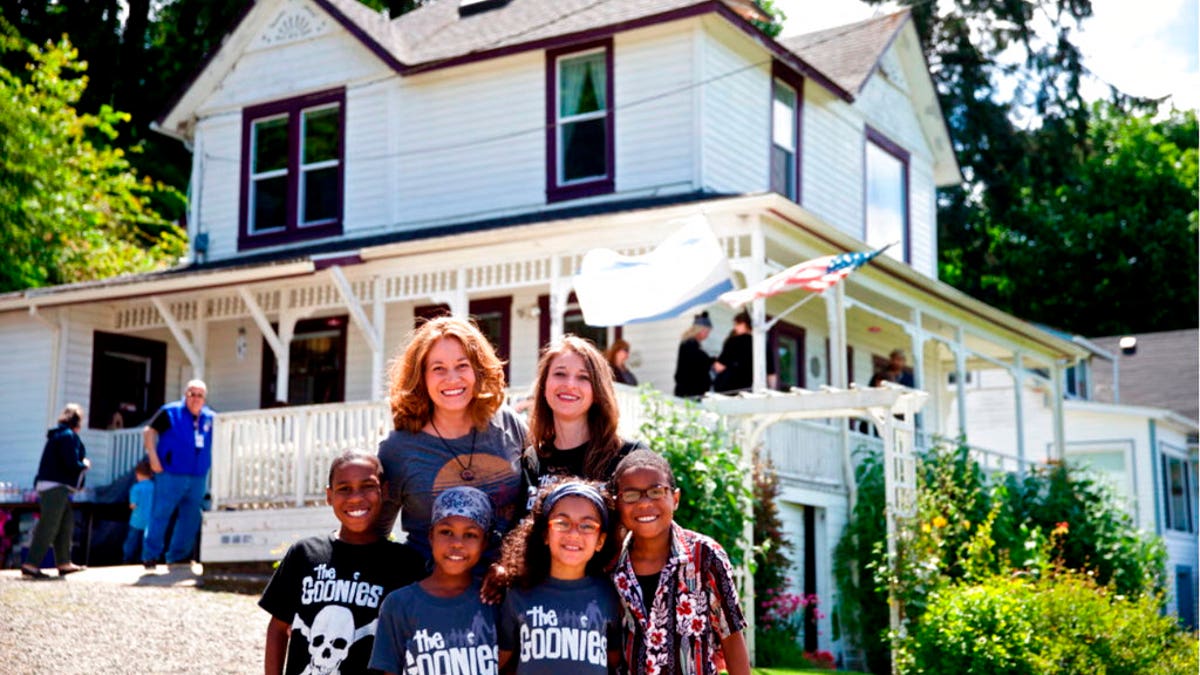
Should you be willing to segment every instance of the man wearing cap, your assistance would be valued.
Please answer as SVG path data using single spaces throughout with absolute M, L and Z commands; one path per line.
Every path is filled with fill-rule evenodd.
M 163 554 L 166 529 L 173 514 L 178 512 L 166 558 L 167 563 L 186 562 L 190 559 L 201 522 L 201 512 L 212 455 L 212 432 L 214 413 L 206 404 L 207 387 L 203 381 L 195 379 L 187 382 L 183 399 L 163 405 L 149 421 L 143 432 L 143 440 L 150 466 L 155 475 L 155 496 L 143 549 L 143 564 L 148 569 L 154 568 Z
M 675 382 L 674 394 L 679 397 L 688 398 L 698 398 L 708 392 L 712 384 L 710 372 L 714 358 L 705 352 L 701 344 L 711 334 L 712 324 L 706 311 L 695 316 L 692 325 L 682 334 L 677 359 L 677 365 L 674 376 Z

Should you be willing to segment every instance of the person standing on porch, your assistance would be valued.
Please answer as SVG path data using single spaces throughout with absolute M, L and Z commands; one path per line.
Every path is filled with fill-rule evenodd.
M 155 474 L 155 494 L 143 548 L 142 560 L 146 569 L 154 569 L 163 556 L 166 530 L 172 516 L 178 513 L 165 560 L 169 564 L 190 561 L 201 522 L 201 513 L 212 456 L 212 435 L 214 411 L 206 405 L 207 386 L 202 380 L 194 379 L 187 383 L 183 398 L 163 405 L 149 421 L 143 432 L 143 441 L 151 468 Z
M 40 565 L 48 550 L 53 547 L 59 577 L 85 569 L 71 562 L 72 537 L 75 523 L 69 495 L 83 486 L 85 472 L 92 466 L 78 432 L 81 428 L 83 411 L 78 404 L 71 403 L 66 405 L 55 427 L 49 430 L 35 480 L 41 515 L 34 528 L 27 559 L 21 567 L 22 575 L 40 579 L 49 578 L 47 574 L 41 571 Z
M 617 338 L 603 354 L 611 368 L 614 383 L 619 383 L 631 386 L 637 386 L 638 382 L 636 377 L 628 367 L 631 345 L 626 340 Z
M 677 364 L 674 376 L 675 384 L 674 395 L 683 398 L 699 398 L 710 390 L 712 383 L 710 371 L 715 360 L 703 348 L 701 343 L 708 337 L 712 329 L 712 323 L 706 310 L 695 316 L 692 325 L 682 334 L 677 359 Z
M 395 430 L 380 443 L 378 452 L 389 488 L 378 523 L 382 535 L 390 534 L 398 513 L 409 543 L 428 560 L 431 556 L 429 530 L 433 501 L 446 489 L 460 485 L 478 488 L 489 496 L 494 508 L 496 534 L 505 534 L 513 525 L 521 492 L 519 460 L 527 433 L 524 422 L 510 407 L 504 406 L 505 382 L 502 363 L 490 343 L 473 322 L 457 317 L 438 317 L 422 324 L 415 330 L 404 352 L 389 366 L 390 400 Z
M 713 365 L 713 369 L 716 374 L 713 384 L 714 391 L 728 393 L 751 390 L 753 381 L 753 351 L 752 320 L 748 312 L 742 311 L 734 317 L 732 330 L 724 342 L 720 353 Z M 763 355 L 766 361 L 768 379 L 767 384 L 770 389 L 775 389 L 775 373 L 774 362 L 768 351 Z

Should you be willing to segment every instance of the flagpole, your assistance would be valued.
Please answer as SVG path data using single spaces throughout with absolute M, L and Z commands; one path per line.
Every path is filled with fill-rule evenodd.
M 794 304 L 776 316 L 765 324 L 765 330 L 769 331 L 771 329 L 788 314 L 814 298 L 819 297 L 820 293 L 812 293 Z

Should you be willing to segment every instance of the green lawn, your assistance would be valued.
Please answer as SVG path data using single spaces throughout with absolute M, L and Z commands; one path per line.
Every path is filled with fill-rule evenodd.
M 856 670 L 828 670 L 820 668 L 754 668 L 754 675 L 828 675 L 831 673 L 850 673 L 850 675 L 867 675 L 864 673 L 860 673 Z

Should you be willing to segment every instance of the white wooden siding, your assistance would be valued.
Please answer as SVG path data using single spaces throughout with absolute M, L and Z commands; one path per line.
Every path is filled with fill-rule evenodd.
M 389 168 L 399 160 L 389 150 L 398 121 L 393 113 L 391 92 L 395 83 L 390 80 L 349 90 L 346 97 L 344 190 L 343 208 L 344 232 L 351 235 L 360 230 L 379 230 L 392 224 L 392 213 L 390 205 L 396 186 L 388 181 L 393 175 Z
M 762 50 L 751 46 L 743 35 L 728 28 L 724 21 L 706 19 L 703 23 L 706 32 L 702 33 L 703 60 L 699 67 L 698 78 L 702 83 L 701 157 L 703 186 L 712 191 L 724 193 L 760 192 L 769 189 L 769 156 L 771 96 L 771 60 Z
M 0 426 L 0 482 L 31 488 L 45 440 L 45 432 L 54 419 L 50 409 L 62 407 L 49 402 L 51 363 L 54 351 L 54 334 L 50 327 L 25 313 L 10 312 L 0 314 L 0 358 L 0 406 L 6 422 Z M 55 322 L 54 312 L 46 311 L 41 315 Z
M 693 51 L 690 31 L 681 31 L 676 23 L 616 35 L 614 42 L 614 102 L 617 109 L 615 123 L 616 190 L 624 194 L 656 194 L 664 192 L 689 191 L 693 188 L 693 109 L 692 105 Z
M 331 21 L 329 30 L 313 37 L 244 52 L 213 93 L 201 106 L 198 112 L 201 117 L 220 110 L 235 110 L 245 106 L 294 97 L 306 93 L 343 86 L 348 82 L 355 82 L 386 75 L 391 72 L 388 66 L 347 31 Z
M 208 259 L 216 260 L 233 256 L 237 254 L 241 159 L 241 115 L 239 111 L 202 119 L 197 126 L 197 150 L 203 153 L 199 161 L 202 176 L 198 182 L 198 193 L 191 196 L 200 201 L 198 231 L 209 233 Z
M 806 79 L 802 131 L 802 205 L 841 231 L 860 239 L 864 237 L 864 130 L 861 114 L 810 80 Z
M 399 81 L 396 111 L 390 125 L 399 138 L 396 168 L 400 181 L 392 187 L 391 199 L 398 200 L 399 227 L 406 229 L 446 219 L 464 220 L 538 208 L 545 203 L 545 77 L 543 52 L 532 52 L 463 67 L 419 75 Z M 358 229 L 358 223 L 347 223 L 348 229 Z

